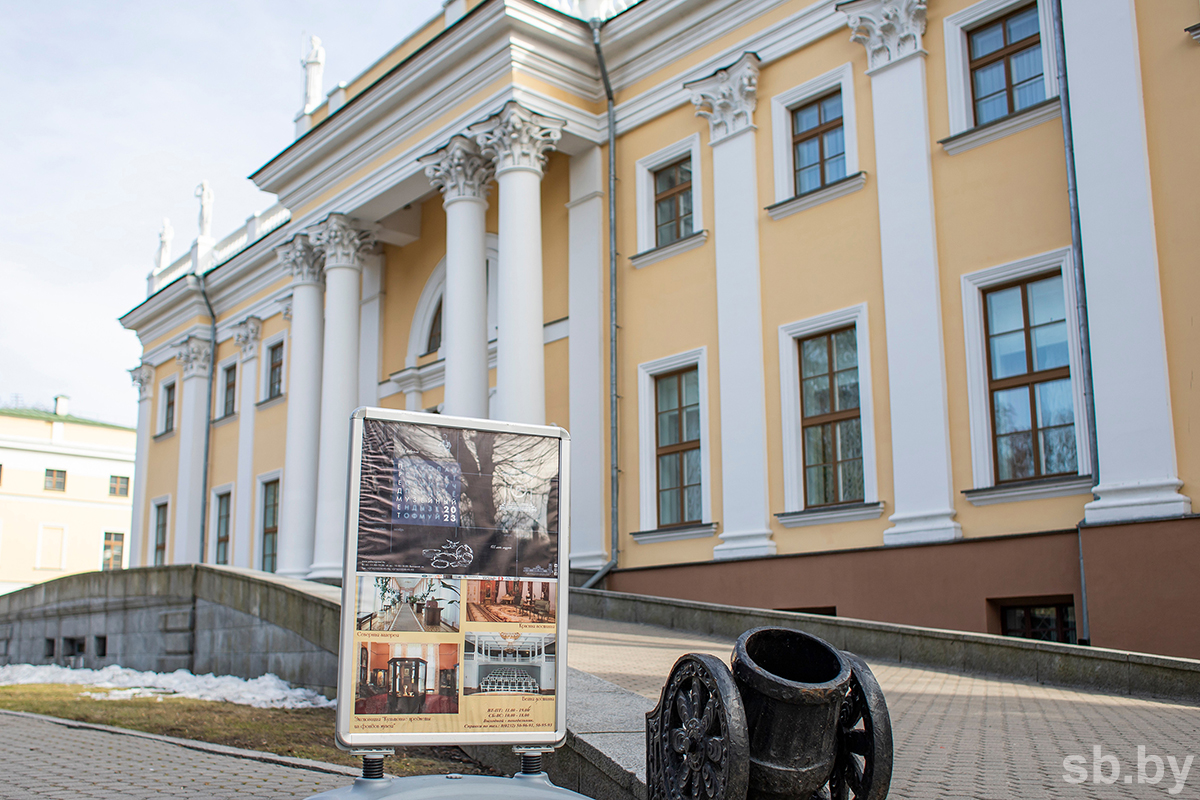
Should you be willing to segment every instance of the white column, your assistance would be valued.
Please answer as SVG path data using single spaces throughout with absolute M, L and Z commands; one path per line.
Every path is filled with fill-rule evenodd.
M 499 190 L 499 251 L 497 372 L 498 418 L 509 421 L 545 424 L 545 403 L 541 211 L 541 181 L 547 153 L 559 139 L 564 122 L 543 117 L 510 100 L 499 114 L 471 128 L 484 155 L 494 159 Z
M 568 205 L 568 294 L 570 329 L 568 343 L 569 365 L 569 398 L 572 464 L 570 568 L 590 570 L 600 569 L 608 560 L 605 493 L 606 457 L 604 431 L 607 368 L 603 361 L 603 340 L 608 328 L 604 306 L 606 269 L 604 263 L 605 207 L 606 203 L 604 161 L 599 147 L 592 147 L 570 159 L 570 201 Z
M 233 328 L 235 342 L 239 348 L 240 367 L 238 381 L 238 434 L 237 469 L 234 499 L 234 516 L 232 530 L 232 550 L 230 561 L 231 566 L 252 568 L 253 509 L 256 504 L 253 467 L 258 373 L 258 353 L 261 335 L 261 321 L 251 316 Z
M 146 516 L 144 505 L 146 501 L 145 491 L 147 478 L 148 449 L 153 436 L 153 395 L 155 372 L 150 364 L 144 362 L 129 371 L 133 382 L 139 393 L 137 431 L 132 498 L 132 513 L 129 541 L 126 546 L 129 567 L 141 566 L 145 560 L 142 553 Z
M 1106 522 L 1191 514 L 1191 499 L 1180 494 L 1164 330 L 1136 21 L 1132 0 L 1064 0 L 1063 9 L 1083 253 L 1085 268 L 1099 462 L 1098 498 L 1084 507 L 1087 522 Z
M 713 182 L 717 301 L 722 497 L 721 543 L 714 548 L 714 559 L 773 555 L 777 548 L 770 535 L 767 475 L 763 334 L 761 308 L 758 218 L 761 212 L 757 189 L 756 130 L 754 123 L 759 58 L 746 52 L 736 63 L 710 77 L 686 84 L 699 115 L 708 118 L 713 156 Z
M 292 276 L 293 295 L 287 358 L 287 423 L 279 527 L 277 573 L 291 577 L 305 577 L 312 561 L 316 525 L 317 465 L 320 421 L 323 336 L 323 276 L 320 262 L 306 234 L 298 234 L 287 244 L 276 249 L 283 270 Z
M 378 389 L 381 370 L 381 347 L 385 292 L 384 283 L 384 256 L 380 253 L 363 256 L 362 285 L 359 343 L 359 377 L 358 406 L 378 406 L 379 396 Z
M 347 502 L 350 416 L 358 404 L 359 329 L 363 251 L 374 244 L 373 235 L 357 227 L 355 220 L 333 213 L 315 232 L 312 242 L 324 252 L 325 291 L 325 330 L 323 355 L 316 518 L 316 533 L 313 549 L 313 558 L 307 577 L 312 579 L 337 580 L 341 578 Z
M 920 38 L 925 30 L 925 3 L 906 0 L 858 0 L 838 6 L 848 14 L 854 40 L 864 45 L 868 54 L 874 123 L 893 458 L 894 513 L 889 517 L 894 526 L 884 532 L 885 545 L 945 541 L 962 537 L 955 516 L 949 442 L 948 412 L 931 166 L 925 60 Z
M 482 156 L 477 145 L 466 136 L 454 136 L 446 147 L 421 159 L 431 183 L 443 193 L 446 218 L 446 277 L 443 301 L 443 345 L 445 357 L 445 413 L 458 416 L 488 418 L 488 360 L 486 231 L 487 193 L 493 170 L 490 159 Z
M 207 423 L 207 382 L 211 363 L 212 349 L 209 342 L 190 336 L 180 346 L 176 354 L 176 360 L 182 370 L 182 388 L 180 404 L 177 414 L 179 442 L 179 455 L 175 509 L 174 544 L 171 564 L 196 563 L 201 560 L 201 515 L 204 502 L 203 485 L 205 430 Z

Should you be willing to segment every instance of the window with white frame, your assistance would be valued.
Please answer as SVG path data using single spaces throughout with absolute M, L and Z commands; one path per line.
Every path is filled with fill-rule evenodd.
M 636 161 L 637 254 L 630 259 L 636 268 L 702 244 L 706 240 L 703 215 L 700 134 L 693 135 Z
M 218 418 L 232 417 L 236 412 L 236 393 L 238 368 L 236 356 L 221 364 L 219 368 L 219 403 L 216 408 Z
M 785 526 L 792 527 L 830 521 L 876 518 L 882 513 L 876 480 L 875 439 L 870 364 L 870 343 L 866 304 L 861 304 L 779 327 L 782 426 L 784 450 L 784 512 L 776 515 Z
M 266 401 L 282 396 L 286 390 L 286 357 L 287 331 L 282 331 L 277 334 L 263 340 L 261 347 L 262 355 L 260 359 L 262 372 L 259 383 L 261 396 L 260 402 Z
M 945 18 L 943 25 L 947 64 L 947 86 L 951 136 L 1006 119 L 1058 95 L 1057 46 L 1054 35 L 1050 0 L 983 0 Z M 1052 116 L 1057 110 L 1048 107 L 1045 113 Z M 1026 125 L 1013 126 L 1013 132 Z
M 1004 501 L 1076 493 L 1090 489 L 1090 457 L 1080 373 L 1081 353 L 1075 303 L 1076 293 L 1070 247 L 961 276 L 962 285 L 974 490 L 967 497 L 976 503 L 999 502 L 990 494 L 971 496 L 981 490 L 1003 490 Z M 1062 477 L 1082 479 L 1062 485 Z
M 166 557 L 169 515 L 169 500 L 155 501 L 153 503 L 154 514 L 153 516 L 154 536 L 153 564 L 157 566 L 166 564 Z
M 848 63 L 838 68 L 772 97 L 771 108 L 775 196 L 776 205 L 810 196 L 818 203 L 860 188 L 863 182 L 858 163 L 857 134 L 852 64 Z M 790 204 L 787 213 L 792 213 L 791 205 L 799 205 L 798 211 L 812 204 Z M 772 216 L 779 219 L 778 210 Z
M 176 376 L 172 376 L 161 383 L 159 388 L 158 421 L 157 429 L 160 434 L 168 433 L 174 430 L 178 411 L 178 397 Z
M 276 477 L 271 479 L 261 481 L 261 540 L 262 544 L 261 565 L 262 570 L 268 572 L 275 572 L 277 568 L 278 548 L 278 527 L 280 496 L 280 479 Z
M 229 565 L 232 516 L 232 484 L 214 488 L 212 496 L 210 536 L 213 542 L 213 562 L 220 565 Z
M 675 528 L 682 532 L 680 538 L 711 535 L 712 531 L 703 528 L 711 522 L 711 479 L 709 462 L 706 348 L 693 350 L 638 365 L 640 530 L 644 532 Z

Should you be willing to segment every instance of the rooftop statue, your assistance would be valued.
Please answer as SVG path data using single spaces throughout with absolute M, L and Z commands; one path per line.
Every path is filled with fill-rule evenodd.
M 159 233 L 160 242 L 156 258 L 156 271 L 161 271 L 167 268 L 170 263 L 170 258 L 173 236 L 173 229 L 168 218 L 163 218 L 162 228 Z
M 212 238 L 212 210 L 214 195 L 209 183 L 205 180 L 195 189 L 195 196 L 200 199 L 199 222 L 199 238 Z
M 314 35 L 310 39 L 310 53 L 300 62 L 306 71 L 305 90 L 305 96 L 303 110 L 305 114 L 311 113 L 322 101 L 323 75 L 323 68 L 325 60 L 325 51 L 321 44 L 320 38 Z

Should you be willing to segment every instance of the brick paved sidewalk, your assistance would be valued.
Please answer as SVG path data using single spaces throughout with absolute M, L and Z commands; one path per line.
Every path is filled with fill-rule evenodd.
M 257 760 L 233 754 L 241 751 L 198 743 L 186 747 L 165 737 L 53 722 L 38 716 L 0 711 L 0 799 L 15 800 L 30 798 L 94 798 L 139 800 L 143 798 L 301 798 L 353 783 L 352 776 Z M 349 770 L 333 765 L 319 765 L 340 772 Z
M 1115 696 L 913 667 L 884 662 L 870 662 L 888 701 L 894 732 L 895 760 L 891 796 L 895 800 L 1029 799 L 1078 798 L 1200 798 L 1200 716 L 1200 708 L 1125 696 Z M 676 659 L 685 652 L 708 652 L 729 660 L 734 640 L 642 625 L 575 616 L 570 618 L 569 665 L 648 698 L 657 699 L 666 676 Z M 1117 758 L 1121 772 L 1114 786 L 1093 783 L 1093 748 Z M 1137 782 L 1137 746 L 1166 761 L 1162 779 L 1155 784 Z M 1063 758 L 1073 755 L 1084 756 L 1087 778 L 1083 784 L 1071 785 L 1064 780 Z M 1188 755 L 1197 755 L 1180 793 L 1168 793 L 1177 784 L 1166 756 L 1174 756 L 1181 770 Z M 1146 776 L 1154 778 L 1156 767 L 1150 765 Z M 1103 768 L 1104 777 L 1111 773 L 1110 763 Z

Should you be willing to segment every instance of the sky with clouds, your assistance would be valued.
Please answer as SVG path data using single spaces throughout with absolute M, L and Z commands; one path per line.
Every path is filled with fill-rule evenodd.
M 163 218 L 170 218 L 175 232 L 172 258 L 182 255 L 196 235 L 198 203 L 192 192 L 203 178 L 214 188 L 213 232 L 219 239 L 275 201 L 260 191 L 245 177 L 293 141 L 294 119 L 303 98 L 302 58 L 310 34 L 319 35 L 326 50 L 325 90 L 352 78 L 441 9 L 441 0 L 254 0 L 162 3 L 140 0 L 40 4 L 0 0 L 0 77 L 7 92 L 0 139 L 0 403 L 50 407 L 54 394 L 69 394 L 72 414 L 133 426 L 138 404 L 127 370 L 139 363 L 140 343 L 116 319 L 143 300 Z

